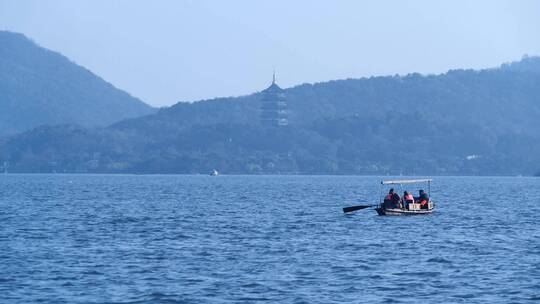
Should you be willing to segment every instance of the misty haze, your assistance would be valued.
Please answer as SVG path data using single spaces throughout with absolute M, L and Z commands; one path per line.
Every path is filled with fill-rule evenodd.
M 532 303 L 540 300 L 539 232 L 535 215 L 540 209 L 540 1 L 267 1 L 74 1 L 0 0 L 0 232 L 3 303 L 472 303 Z

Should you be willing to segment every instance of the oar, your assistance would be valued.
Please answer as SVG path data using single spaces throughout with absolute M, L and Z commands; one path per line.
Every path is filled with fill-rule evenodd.
M 351 212 L 358 210 L 364 209 L 367 208 L 375 206 L 373 205 L 357 205 L 359 206 L 354 206 L 342 208 L 344 213 Z

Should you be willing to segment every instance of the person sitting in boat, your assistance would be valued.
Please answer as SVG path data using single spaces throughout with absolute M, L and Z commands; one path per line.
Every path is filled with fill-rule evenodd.
M 408 191 L 404 191 L 403 197 L 402 200 L 402 204 L 405 209 L 408 209 L 408 205 L 414 203 L 414 199 L 413 195 L 408 193 Z
M 423 190 L 419 190 L 419 197 L 415 200 L 420 204 L 420 208 L 423 209 L 428 209 L 429 197 L 425 191 Z
M 391 188 L 388 193 L 384 200 L 384 208 L 389 209 L 397 208 L 401 208 L 400 203 L 400 196 L 396 193 L 395 193 L 393 188 Z

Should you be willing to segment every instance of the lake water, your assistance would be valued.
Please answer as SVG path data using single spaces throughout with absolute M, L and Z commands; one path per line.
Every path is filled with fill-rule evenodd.
M 341 207 L 376 202 L 379 198 L 379 177 L 327 176 L 217 176 L 15 175 L 7 174 L 0 177 L 0 302 L 7 303 L 320 303 L 540 303 L 540 231 L 537 217 L 540 212 L 540 178 L 500 178 L 438 177 L 432 186 L 432 198 L 438 205 L 433 215 L 412 217 L 380 217 L 374 210 L 365 209 L 350 215 L 343 215 Z

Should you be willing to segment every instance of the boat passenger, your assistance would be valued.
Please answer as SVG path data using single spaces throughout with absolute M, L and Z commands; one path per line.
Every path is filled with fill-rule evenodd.
M 423 209 L 428 209 L 429 197 L 425 191 L 423 190 L 419 190 L 419 197 L 417 198 L 416 199 L 417 202 L 420 203 L 420 208 Z
M 395 193 L 393 188 L 391 188 L 386 196 L 384 200 L 384 208 L 390 209 L 397 208 L 401 208 L 401 207 L 400 200 L 401 202 L 400 196 L 396 193 Z
M 410 194 L 406 191 L 405 190 L 403 196 L 402 201 L 403 207 L 406 209 L 408 209 L 409 205 L 410 204 L 414 203 L 414 198 L 412 194 Z
M 383 204 L 383 208 L 387 209 L 392 208 L 392 200 L 394 192 L 394 190 L 392 187 L 389 191 L 389 193 L 385 196 Z

